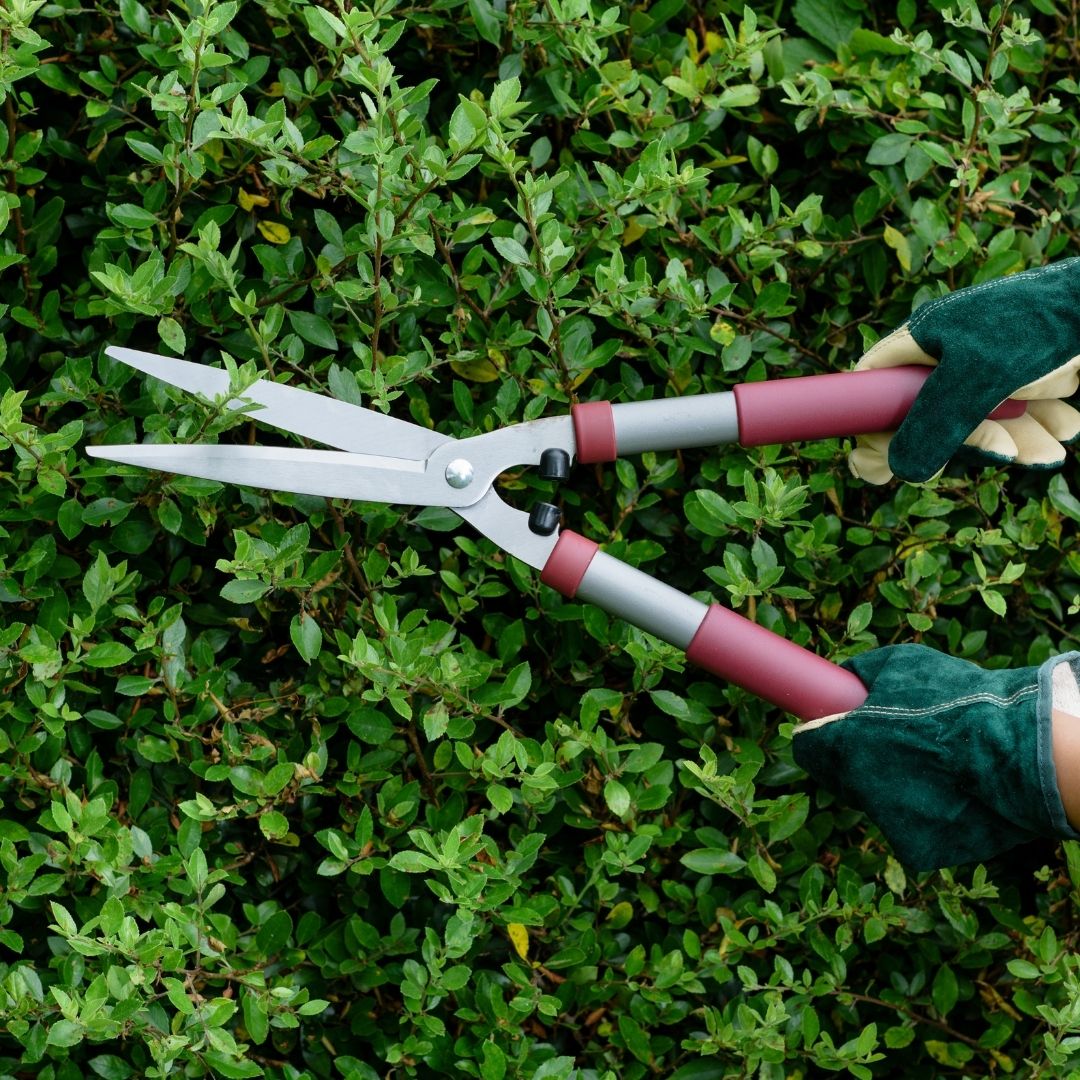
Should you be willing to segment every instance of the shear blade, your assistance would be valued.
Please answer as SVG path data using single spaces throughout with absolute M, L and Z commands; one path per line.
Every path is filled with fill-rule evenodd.
M 230 403 L 230 408 L 243 409 L 250 401 L 263 407 L 252 413 L 252 418 L 283 430 L 354 453 L 409 459 L 426 458 L 449 438 L 415 424 L 313 392 L 260 378 Z M 227 371 L 183 360 L 111 345 L 104 351 L 113 359 L 191 393 L 215 398 L 228 394 L 230 381 Z
M 150 469 L 260 488 L 343 499 L 415 505 L 467 505 L 479 499 L 481 491 L 458 494 L 440 477 L 430 476 L 423 461 L 345 452 L 268 447 L 219 445 L 128 444 L 85 448 L 91 456 Z

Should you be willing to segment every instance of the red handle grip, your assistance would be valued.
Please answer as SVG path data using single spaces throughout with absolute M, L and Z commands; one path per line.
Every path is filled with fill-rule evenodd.
M 933 368 L 921 364 L 857 372 L 835 373 L 740 384 L 734 387 L 738 417 L 739 443 L 747 447 L 896 430 L 903 421 Z M 1009 419 L 1022 415 L 1027 407 L 1023 401 L 1007 400 L 990 415 L 994 419 Z
M 700 667 L 759 696 L 804 720 L 847 712 L 863 704 L 868 694 L 864 684 L 851 672 L 827 660 L 720 605 L 712 604 L 686 652 L 687 658 Z
M 686 649 L 687 659 L 708 671 L 751 692 L 805 720 L 847 712 L 863 703 L 868 693 L 860 680 L 848 671 L 732 611 L 715 604 L 708 607 L 638 570 L 599 552 L 598 545 L 570 530 L 563 530 L 543 569 L 540 580 L 570 598 L 587 599 L 616 615 Z

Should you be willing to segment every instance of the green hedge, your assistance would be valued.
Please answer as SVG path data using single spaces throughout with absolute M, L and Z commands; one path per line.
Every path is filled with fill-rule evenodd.
M 785 716 L 684 666 L 682 654 L 553 591 L 445 512 L 277 495 L 90 461 L 85 444 L 133 441 L 275 441 L 254 419 L 134 374 L 102 353 L 112 342 L 230 366 L 237 391 L 261 374 L 462 435 L 563 411 L 576 399 L 640 400 L 721 390 L 738 381 L 842 369 L 929 296 L 1077 252 L 1075 13 L 1063 0 L 995 5 L 817 0 L 604 5 L 600 0 L 437 0 L 360 4 L 8 0 L 0 9 L 1 464 L 0 649 L 0 1077 L 555 1078 L 1070 1075 L 1080 1064 L 1080 985 L 1076 955 L 1080 847 L 1034 844 L 986 866 L 919 876 L 904 870 L 863 817 L 811 785 L 793 764 Z M 849 478 L 841 442 L 654 455 L 578 471 L 557 493 L 527 471 L 504 477 L 503 494 L 521 506 L 556 496 L 569 521 L 618 557 L 836 658 L 887 642 L 918 640 L 992 666 L 1037 662 L 1073 644 L 1080 589 L 1075 468 L 1050 476 L 957 469 L 932 484 L 871 489 Z

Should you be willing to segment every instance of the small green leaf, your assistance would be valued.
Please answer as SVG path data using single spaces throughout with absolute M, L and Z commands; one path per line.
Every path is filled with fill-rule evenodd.
M 452 115 L 449 126 L 449 147 L 452 153 L 459 154 L 473 146 L 486 132 L 487 118 L 482 108 L 474 102 L 466 98 L 461 98 L 459 104 Z
M 685 853 L 680 859 L 681 864 L 700 874 L 729 874 L 737 872 L 746 866 L 746 861 L 740 856 L 728 850 L 719 848 L 701 848 Z
M 393 736 L 395 728 L 393 722 L 382 713 L 370 707 L 363 707 L 350 713 L 346 721 L 351 732 L 364 742 L 377 745 L 383 744 Z
M 322 632 L 317 622 L 306 613 L 294 616 L 290 625 L 290 635 L 292 642 L 303 659 L 309 663 L 318 657 L 322 644 Z
M 284 948 L 291 938 L 293 931 L 293 920 L 288 912 L 280 910 L 270 916 L 257 932 L 256 939 L 256 944 L 264 956 L 271 957 L 276 955 Z
M 158 333 L 161 340 L 166 346 L 178 355 L 182 356 L 186 350 L 186 338 L 184 330 L 174 318 L 165 315 L 158 321 Z
M 194 1011 L 194 1005 L 188 995 L 182 982 L 174 977 L 165 977 L 163 981 L 168 999 L 181 1015 L 192 1015 Z
M 959 988 L 956 976 L 952 969 L 947 963 L 937 968 L 932 987 L 932 999 L 936 1010 L 942 1018 L 946 1017 L 956 1004 L 959 994 Z
M 91 1059 L 88 1063 L 92 1072 L 106 1080 L 127 1080 L 134 1075 L 134 1071 L 128 1063 L 118 1056 L 105 1054 Z
M 82 656 L 82 662 L 91 667 L 103 668 L 120 666 L 130 660 L 134 653 L 130 648 L 118 642 L 105 642 L 95 646 Z
M 271 587 L 268 583 L 257 580 L 247 580 L 235 579 L 226 583 L 220 591 L 220 595 L 225 599 L 238 604 L 253 602 L 267 593 Z
M 604 798 L 611 812 L 618 817 L 624 817 L 630 808 L 631 802 L 630 795 L 626 787 L 617 780 L 608 780 L 604 788 Z
M 74 1046 L 83 1041 L 85 1030 L 82 1025 L 67 1019 L 59 1019 L 52 1024 L 48 1030 L 47 1044 L 52 1046 L 65 1047 Z
M 515 265 L 529 265 L 531 260 L 527 250 L 516 240 L 511 237 L 503 237 L 493 236 L 491 240 L 494 247 L 507 261 Z
M 327 351 L 336 351 L 338 347 L 337 339 L 330 324 L 324 317 L 313 312 L 289 310 L 288 315 L 289 321 L 294 331 L 304 340 Z
M 501 40 L 501 27 L 500 20 L 490 0 L 468 0 L 468 6 L 480 37 L 493 45 L 498 46 Z
M 493 784 L 488 786 L 486 793 L 488 799 L 492 806 L 498 813 L 503 814 L 509 812 L 513 806 L 513 797 L 511 792 L 506 788 L 500 785 Z
M 720 108 L 728 109 L 749 107 L 757 103 L 760 97 L 760 89 L 754 84 L 741 84 L 725 88 L 721 93 L 717 103 Z

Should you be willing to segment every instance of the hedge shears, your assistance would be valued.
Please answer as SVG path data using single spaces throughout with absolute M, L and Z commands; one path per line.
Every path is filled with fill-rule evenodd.
M 899 426 L 932 369 L 917 365 L 871 371 L 823 374 L 740 384 L 725 392 L 620 404 L 599 401 L 573 405 L 569 414 L 529 421 L 459 440 L 408 421 L 262 377 L 227 404 L 234 409 L 257 407 L 251 418 L 336 449 L 197 444 L 133 444 L 86 447 L 90 456 L 160 471 L 267 489 L 349 500 L 447 507 L 508 553 L 540 571 L 541 581 L 568 597 L 589 602 L 683 650 L 692 663 L 806 720 L 851 711 L 867 698 L 858 676 L 720 605 L 705 604 L 599 550 L 598 544 L 561 525 L 558 507 L 542 502 L 527 513 L 507 505 L 495 488 L 499 475 L 515 467 L 534 465 L 545 479 L 566 480 L 572 464 L 606 463 L 624 455 L 738 443 L 745 447 L 890 431 Z M 119 346 L 105 349 L 111 358 L 193 394 L 219 400 L 231 393 L 227 371 Z M 1008 400 L 990 416 L 997 420 L 1023 415 L 1025 402 Z

